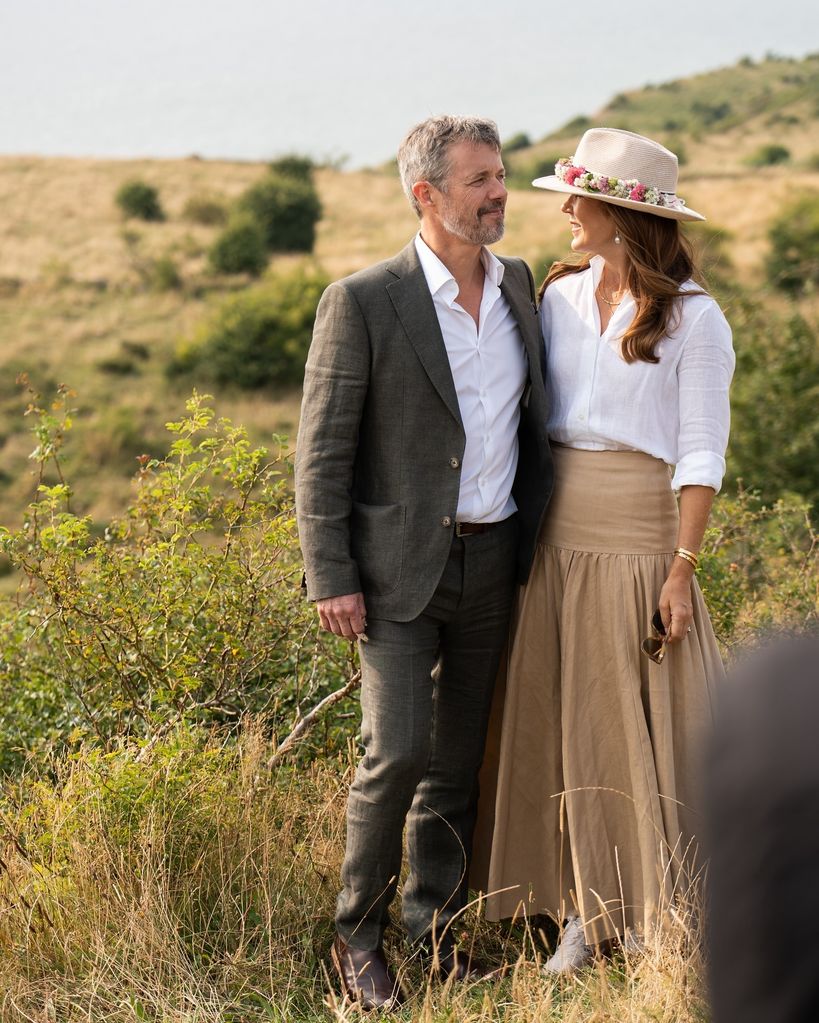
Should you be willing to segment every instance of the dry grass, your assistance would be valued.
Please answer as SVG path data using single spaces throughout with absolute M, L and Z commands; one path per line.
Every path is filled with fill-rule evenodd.
M 343 839 L 344 793 L 350 766 L 340 763 L 271 777 L 262 766 L 271 750 L 257 729 L 249 729 L 236 750 L 181 739 L 146 756 L 133 749 L 105 759 L 83 756 L 56 767 L 56 782 L 30 778 L 7 790 L 4 808 L 4 871 L 0 879 L 0 1018 L 6 1023 L 151 1020 L 166 1023 L 245 1023 L 252 1021 L 350 1020 L 358 1017 L 339 1000 L 325 968 Z M 485 924 L 473 909 L 465 923 L 484 957 L 510 966 L 506 978 L 454 989 L 427 983 L 396 935 L 389 951 L 409 989 L 419 992 L 393 1019 L 423 1023 L 533 1023 L 537 1021 L 694 1023 L 706 1018 L 700 980 L 701 960 L 687 920 L 674 914 L 663 938 L 639 955 L 622 955 L 568 980 L 548 980 L 539 972 L 545 945 L 532 931 Z

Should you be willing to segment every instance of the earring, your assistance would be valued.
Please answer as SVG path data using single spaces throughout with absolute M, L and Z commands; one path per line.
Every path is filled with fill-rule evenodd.
M 617 245 L 621 244 L 621 239 L 618 233 L 615 233 L 614 239 L 614 243 Z

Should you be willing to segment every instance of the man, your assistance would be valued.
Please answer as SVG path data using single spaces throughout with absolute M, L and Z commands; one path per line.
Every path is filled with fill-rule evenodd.
M 493 685 L 506 636 L 515 583 L 526 578 L 540 522 L 551 488 L 542 353 L 531 273 L 521 260 L 498 260 L 484 247 L 502 238 L 507 194 L 497 129 L 492 121 L 446 116 L 430 119 L 409 131 L 397 159 L 404 189 L 421 222 L 420 232 L 398 256 L 329 286 L 320 303 L 307 366 L 296 462 L 296 501 L 308 590 L 323 627 L 340 636 L 360 639 L 363 756 L 349 794 L 346 849 L 332 955 L 346 995 L 366 1008 L 391 1007 L 401 997 L 382 953 L 382 938 L 402 861 L 402 835 L 406 821 L 409 873 L 401 898 L 408 938 L 431 954 L 443 979 L 475 974 L 466 954 L 458 956 L 449 924 L 465 904 L 467 867 L 477 800 L 477 785 Z

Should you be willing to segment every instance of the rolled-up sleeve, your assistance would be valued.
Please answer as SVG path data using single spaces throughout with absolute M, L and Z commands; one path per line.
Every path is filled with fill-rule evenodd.
M 704 485 L 719 491 L 726 468 L 725 457 L 730 425 L 729 389 L 735 365 L 731 329 L 716 303 L 710 301 L 689 329 L 677 369 L 679 392 L 679 423 L 678 458 L 672 482 L 675 491 L 686 485 Z

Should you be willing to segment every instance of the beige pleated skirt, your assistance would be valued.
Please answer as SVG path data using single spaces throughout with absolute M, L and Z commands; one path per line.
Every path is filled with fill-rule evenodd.
M 694 625 L 686 640 L 668 649 L 662 665 L 653 663 L 640 651 L 677 545 L 678 510 L 666 464 L 641 452 L 578 450 L 555 445 L 556 487 L 527 585 L 520 591 L 504 681 L 500 681 L 481 780 L 481 803 L 473 850 L 472 885 L 487 893 L 487 916 L 491 919 L 547 912 L 558 920 L 579 911 L 589 943 L 621 935 L 629 928 L 648 933 L 676 900 L 688 898 L 699 867 L 698 852 L 701 744 L 712 717 L 713 692 L 723 675 L 723 665 L 699 587 L 693 583 Z

